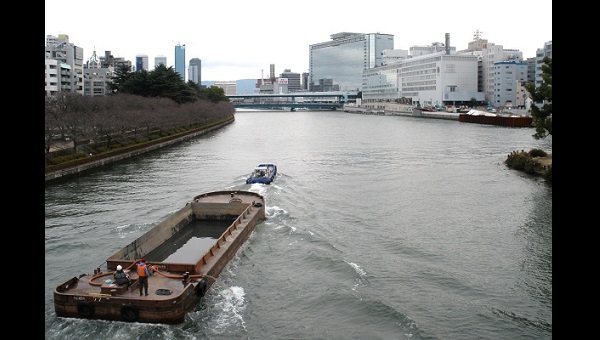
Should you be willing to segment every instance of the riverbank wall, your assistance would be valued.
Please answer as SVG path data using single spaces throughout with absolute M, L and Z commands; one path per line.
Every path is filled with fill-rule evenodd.
M 47 182 L 73 176 L 85 171 L 133 157 L 168 146 L 174 145 L 194 138 L 205 133 L 219 129 L 234 122 L 235 118 L 233 116 L 230 120 L 213 126 L 168 139 L 161 140 L 157 142 L 150 143 L 146 146 L 138 148 L 127 150 L 111 156 L 104 157 L 71 167 L 54 171 L 45 172 L 45 181 Z

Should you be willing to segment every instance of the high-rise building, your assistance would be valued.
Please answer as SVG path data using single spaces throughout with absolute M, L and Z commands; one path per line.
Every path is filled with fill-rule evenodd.
M 284 72 L 280 74 L 280 79 L 287 79 L 287 91 L 291 92 L 295 92 L 300 91 L 302 90 L 300 73 L 297 73 L 291 72 L 291 69 L 284 69 Z
M 201 84 L 201 60 L 198 58 L 193 58 L 189 60 L 188 73 L 188 80 L 190 80 L 199 85 Z
M 135 67 L 135 71 L 138 72 L 142 70 L 146 70 L 147 71 L 149 70 L 149 66 L 148 55 L 144 54 L 138 54 L 140 55 L 136 55 Z
M 307 91 L 308 89 L 309 73 L 307 72 L 303 72 L 302 75 L 302 90 Z
M 330 35 L 331 41 L 309 45 L 309 90 L 314 92 L 323 90 L 320 86 L 325 84 L 333 90 L 337 89 L 341 91 L 360 91 L 362 87 L 362 80 L 363 70 L 383 65 L 383 50 L 394 49 L 394 36 L 389 34 L 371 33 L 372 34 L 342 32 Z
M 155 67 L 162 64 L 163 65 L 166 67 L 167 65 L 167 60 L 166 56 L 160 55 L 158 56 L 156 56 L 154 60 L 154 67 Z
M 182 45 L 178 43 L 175 47 L 175 70 L 185 82 L 186 79 L 185 74 L 185 44 Z

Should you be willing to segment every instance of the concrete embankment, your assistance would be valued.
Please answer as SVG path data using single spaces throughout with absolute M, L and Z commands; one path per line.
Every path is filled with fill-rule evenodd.
M 185 141 L 206 133 L 223 127 L 233 122 L 235 119 L 233 118 L 225 122 L 203 129 L 191 133 L 154 143 L 151 143 L 147 146 L 127 151 L 111 156 L 89 161 L 89 162 L 60 170 L 45 172 L 45 178 L 46 182 L 75 175 L 88 170 L 130 158 L 158 149 Z

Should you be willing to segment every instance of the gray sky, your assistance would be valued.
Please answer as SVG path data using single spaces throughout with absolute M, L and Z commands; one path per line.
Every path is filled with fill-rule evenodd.
M 154 69 L 154 57 L 161 55 L 167 57 L 167 66 L 174 66 L 174 51 L 176 43 L 185 44 L 186 71 L 190 58 L 199 58 L 202 62 L 202 80 L 226 81 L 250 78 L 255 79 L 268 76 L 270 64 L 274 64 L 276 76 L 286 69 L 299 73 L 309 71 L 309 45 L 331 40 L 329 35 L 342 32 L 394 34 L 394 48 L 407 50 L 412 46 L 428 46 L 435 42 L 444 42 L 446 33 L 450 33 L 450 45 L 458 50 L 466 49 L 478 29 L 482 39 L 508 49 L 520 50 L 525 58 L 534 57 L 536 50 L 552 39 L 552 0 L 506 0 L 500 1 L 454 0 L 416 0 L 412 1 L 390 0 L 367 1 L 315 0 L 294 1 L 290 0 L 225 0 L 221 1 L 189 0 L 156 0 L 136 1 L 126 0 L 110 3 L 73 0 L 45 0 L 45 27 L 44 44 L 47 35 L 67 34 L 70 42 L 84 49 L 84 61 L 88 61 L 94 50 L 101 57 L 107 49 L 115 56 L 135 62 L 135 56 L 141 54 L 148 55 L 150 69 Z

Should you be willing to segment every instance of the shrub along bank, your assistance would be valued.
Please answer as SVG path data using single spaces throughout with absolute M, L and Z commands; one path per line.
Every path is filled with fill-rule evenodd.
M 547 154 L 545 151 L 538 149 L 532 149 L 528 152 L 523 151 L 525 150 L 511 152 L 508 156 L 505 162 L 509 168 L 525 172 L 530 175 L 543 177 L 545 182 L 552 187 L 552 155 Z

